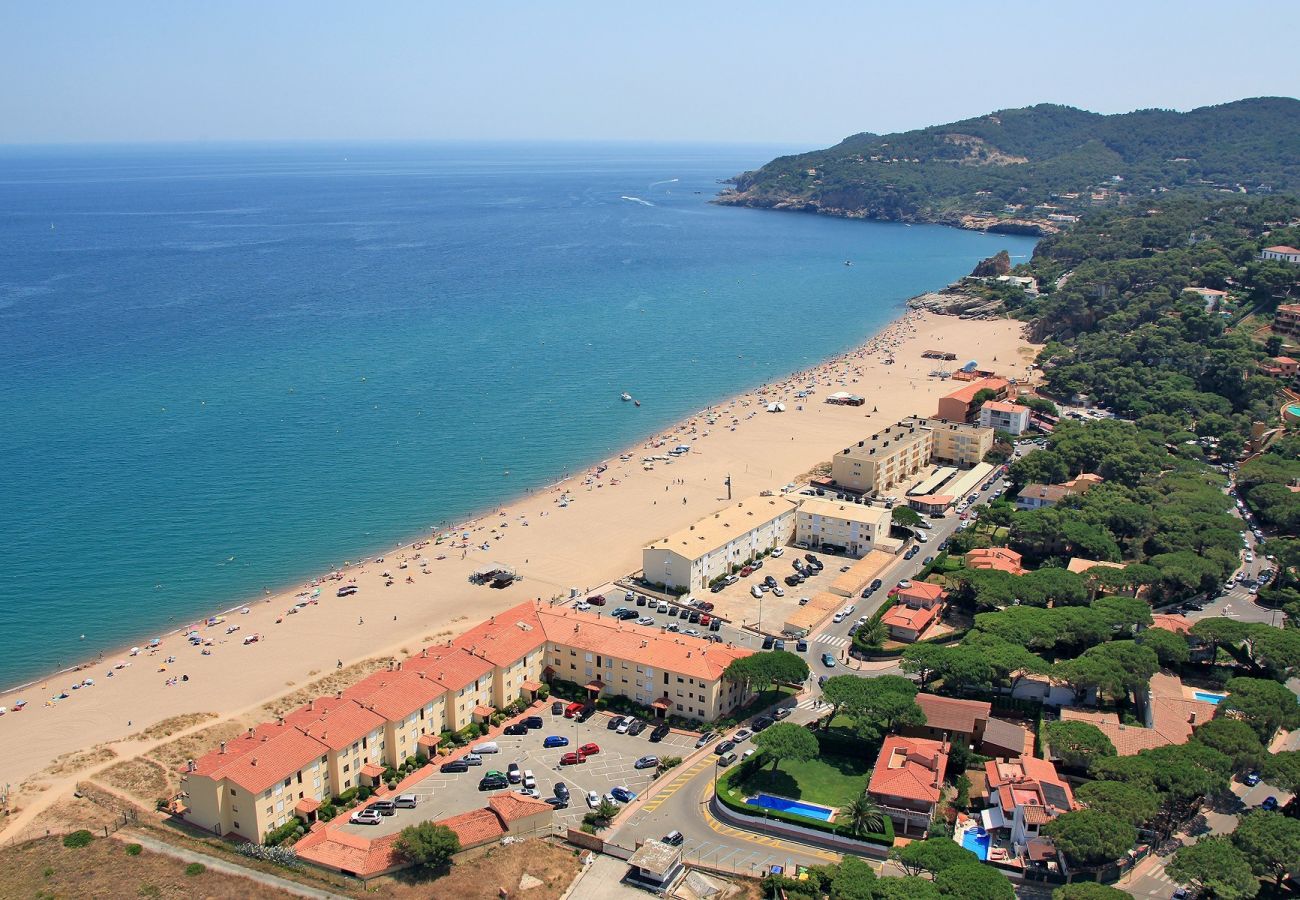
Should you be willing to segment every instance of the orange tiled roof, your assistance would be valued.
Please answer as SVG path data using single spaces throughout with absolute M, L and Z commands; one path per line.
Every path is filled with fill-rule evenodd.
M 1279 245 L 1271 247 L 1263 248 L 1268 251 L 1291 254 L 1300 254 L 1300 250 L 1286 245 Z
M 328 746 L 291 726 L 267 723 L 257 727 L 252 738 L 246 736 L 227 742 L 227 752 L 223 755 L 219 750 L 208 754 L 196 763 L 196 772 L 217 780 L 224 779 L 254 794 L 260 793 L 328 752 Z
M 716 680 L 733 660 L 750 655 L 754 651 L 724 644 L 712 644 L 700 638 L 663 632 L 655 628 L 637 625 L 570 609 L 540 609 L 538 613 L 548 641 L 608 656 L 644 663 L 653 667 L 707 680 Z
M 933 728 L 969 735 L 974 733 L 980 719 L 987 720 L 991 713 L 991 703 L 984 701 L 976 701 L 942 697 L 927 693 L 917 693 L 915 700 L 926 716 L 926 725 Z
M 1008 413 L 1029 413 L 1029 408 L 1012 402 L 991 400 L 984 403 L 982 408 L 994 411 Z
M 340 750 L 385 725 L 386 720 L 375 712 L 365 708 L 354 700 L 330 697 L 316 699 L 286 715 L 287 724 L 297 727 L 334 750 Z
M 1192 622 L 1184 616 L 1175 614 L 1153 614 L 1151 627 L 1166 630 L 1178 634 L 1187 635 L 1190 631 Z
M 1190 737 L 1195 726 L 1211 718 L 1216 710 L 1214 704 L 1188 698 L 1183 695 L 1181 679 L 1164 673 L 1158 673 L 1150 680 L 1148 705 L 1152 724 L 1150 728 L 1121 724 L 1116 714 L 1068 708 L 1061 709 L 1062 720 L 1083 721 L 1096 725 L 1111 740 L 1120 756 L 1134 755 L 1141 750 L 1173 744 L 1184 744 Z
M 489 806 L 507 826 L 512 822 L 534 815 L 553 811 L 553 807 L 549 804 L 539 800 L 522 796 L 513 792 L 502 792 L 489 797 Z
M 401 832 L 374 839 L 326 826 L 317 826 L 293 846 L 297 855 L 313 863 L 332 869 L 350 872 L 363 877 L 378 874 L 398 867 L 403 864 L 403 859 L 394 846 Z
M 361 767 L 360 774 L 373 778 L 378 778 L 382 776 L 385 770 L 384 766 L 374 763 L 367 763 Z
M 967 403 L 972 402 L 975 396 L 979 391 L 987 389 L 1001 391 L 1009 388 L 1010 384 L 1007 380 L 996 377 L 987 377 L 970 383 L 962 388 L 947 395 L 940 399 L 948 399 L 957 400 Z
M 910 607 L 902 603 L 898 603 L 887 611 L 881 618 L 882 623 L 889 627 L 894 627 L 913 630 L 919 633 L 933 621 L 939 614 L 940 610 L 939 606 L 916 608 Z
M 1018 552 L 1005 548 L 979 548 L 968 551 L 965 557 L 965 566 L 969 569 L 999 570 L 1018 575 L 1023 573 L 1022 556 Z
M 504 825 L 496 813 L 491 809 L 478 809 L 440 820 L 436 823 L 446 826 L 457 834 L 462 848 L 473 847 L 502 837 L 507 833 Z
M 470 653 L 467 648 L 442 645 L 423 649 L 419 655 L 408 658 L 402 662 L 404 670 L 421 672 L 451 690 L 458 691 L 491 674 L 495 667 L 493 663 L 483 657 Z
M 913 582 L 910 587 L 897 589 L 896 596 L 901 600 L 914 599 L 922 602 L 942 599 L 945 595 L 943 588 L 939 585 L 927 582 Z
M 464 650 L 498 665 L 507 665 L 542 647 L 547 640 L 538 617 L 535 601 L 527 601 L 499 614 L 471 629 L 452 641 L 453 646 Z
M 886 798 L 895 797 L 932 804 L 938 801 L 948 757 L 942 744 L 937 741 L 891 735 L 886 738 L 878 757 L 869 782 L 869 792 Z
M 1072 557 L 1067 565 L 1067 570 L 1079 574 L 1083 574 L 1089 569 L 1095 567 L 1100 567 L 1120 569 L 1125 568 L 1125 564 L 1105 561 L 1098 561 L 1080 557 Z
M 395 670 L 377 672 L 343 692 L 345 699 L 351 699 L 389 721 L 397 721 L 442 697 L 450 686 L 423 672 Z

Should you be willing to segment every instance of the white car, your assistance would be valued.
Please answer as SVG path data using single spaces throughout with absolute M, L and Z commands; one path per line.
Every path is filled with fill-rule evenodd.
M 536 780 L 534 774 L 531 770 L 525 770 L 523 777 L 523 788 L 536 791 Z
M 758 585 L 752 585 L 750 591 L 751 595 L 757 598 L 762 598 L 763 592 Z
M 580 601 L 575 604 L 575 609 L 579 611 L 587 611 L 591 609 L 591 605 L 585 601 Z
M 627 734 L 630 727 L 634 720 L 630 717 L 624 717 L 620 723 L 616 727 L 616 733 L 621 734 Z
M 594 809 L 598 808 L 601 799 L 599 794 L 594 791 L 589 791 L 586 796 L 586 802 L 590 809 Z
M 776 587 L 771 590 L 774 596 L 781 597 L 785 596 L 785 591 L 780 587 Z
M 833 618 L 833 622 L 836 624 L 843 622 L 846 617 L 845 613 L 841 611 L 836 613 Z
M 897 587 L 901 589 L 906 589 L 912 587 L 912 582 L 908 579 L 902 579 L 897 583 Z
M 784 552 L 784 548 L 778 547 L 771 551 L 770 555 L 774 558 L 780 558 Z

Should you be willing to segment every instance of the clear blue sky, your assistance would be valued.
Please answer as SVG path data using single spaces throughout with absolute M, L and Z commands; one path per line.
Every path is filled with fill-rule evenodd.
M 949 121 L 997 109 L 1051 101 L 1109 113 L 1154 106 L 1184 109 L 1251 96 L 1300 94 L 1300 26 L 1287 4 L 1252 2 L 940 2 L 664 2 L 409 2 L 114 0 L 6 0 L 0 7 L 0 143 L 113 141 L 336 139 L 562 139 L 765 141 L 821 146 L 861 130 L 887 132 Z

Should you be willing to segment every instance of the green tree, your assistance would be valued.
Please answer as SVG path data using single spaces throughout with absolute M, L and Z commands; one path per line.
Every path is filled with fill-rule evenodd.
M 1203 838 L 1194 844 L 1180 847 L 1165 868 L 1168 875 L 1177 881 L 1191 883 L 1220 900 L 1249 900 L 1258 894 L 1259 884 L 1247 859 L 1226 837 Z
M 933 837 L 918 841 L 912 841 L 901 847 L 894 847 L 889 850 L 889 857 L 894 860 L 910 875 L 918 875 L 923 872 L 935 875 L 953 867 L 979 860 L 973 852 L 962 847 L 948 837 Z
M 906 506 L 895 506 L 892 511 L 891 516 L 893 524 L 910 528 L 916 527 L 923 521 L 921 516 L 914 510 Z
M 1250 812 L 1240 818 L 1232 837 L 1233 844 L 1242 852 L 1256 874 L 1273 878 L 1280 892 L 1283 880 L 1300 865 L 1300 821 L 1278 813 L 1258 809 Z
M 1077 867 L 1096 867 L 1116 860 L 1133 848 L 1137 841 L 1137 833 L 1134 826 L 1111 815 L 1090 809 L 1067 812 L 1047 823 L 1043 828 L 1043 833 L 1052 838 L 1055 844 Z
M 1248 626 L 1245 646 L 1252 662 L 1258 670 L 1278 680 L 1285 680 L 1295 674 L 1300 667 L 1300 629 L 1280 629 L 1268 624 L 1257 623 Z
M 1272 754 L 1265 758 L 1262 773 L 1269 784 L 1294 794 L 1300 794 L 1300 751 L 1284 751 Z
M 1075 797 L 1089 809 L 1109 815 L 1135 826 L 1143 826 L 1154 820 L 1159 811 L 1160 800 L 1152 790 L 1117 781 L 1088 781 L 1075 791 Z
M 1296 695 L 1285 686 L 1270 680 L 1242 677 L 1230 678 L 1226 685 L 1229 694 L 1218 706 L 1215 716 L 1226 715 L 1242 719 L 1254 729 L 1262 742 L 1270 741 L 1279 728 L 1291 729 L 1300 723 L 1300 707 L 1297 703 Z
M 832 879 L 829 892 L 832 900 L 873 900 L 876 875 L 868 863 L 854 856 L 845 855 L 839 865 L 838 870 Z
M 1194 739 L 1220 752 L 1232 760 L 1234 770 L 1240 772 L 1258 768 L 1267 754 L 1255 730 L 1246 721 L 1230 718 L 1215 718 L 1198 725 L 1194 732 Z
M 1110 739 L 1096 726 L 1090 723 L 1078 721 L 1061 720 L 1048 723 L 1043 732 L 1044 741 L 1065 768 L 1085 771 L 1093 760 L 1099 757 L 1116 755 L 1116 749 Z
M 904 650 L 900 660 L 900 668 L 904 673 L 917 676 L 920 688 L 924 689 L 937 674 L 942 671 L 942 664 L 950 649 L 942 645 L 928 642 L 918 642 L 910 645 Z M 841 676 L 836 676 L 828 680 L 823 687 L 823 694 L 832 681 Z M 854 681 L 861 681 L 856 676 L 852 676 Z
M 1052 900 L 1130 900 L 1130 896 L 1127 892 L 1095 882 L 1080 882 L 1063 886 L 1053 891 Z
M 873 900 L 940 900 L 942 895 L 932 881 L 923 878 L 909 876 L 907 877 L 888 877 L 878 879 L 873 889 Z
M 867 680 L 854 675 L 838 675 L 828 678 L 822 686 L 822 700 L 832 706 L 832 716 L 827 719 L 827 723 L 842 711 L 852 715 L 865 704 Z
M 924 713 L 915 701 L 917 688 L 910 680 L 896 675 L 884 675 L 865 680 L 861 705 L 846 711 L 854 718 L 858 732 L 864 739 L 875 740 L 902 727 L 923 725 L 926 721 Z
M 851 834 L 859 836 L 872 832 L 883 832 L 885 815 L 881 807 L 874 802 L 865 791 L 854 798 L 839 811 L 839 821 L 848 825 Z
M 1015 892 L 1009 879 L 996 869 L 977 862 L 969 862 L 949 868 L 936 875 L 935 884 L 942 895 L 958 897 L 964 900 L 1015 900 Z
M 455 832 L 446 826 L 428 822 L 403 828 L 395 843 L 395 847 L 404 858 L 424 869 L 432 871 L 442 869 L 461 848 L 459 838 Z
M 816 758 L 819 753 L 819 746 L 815 737 L 809 730 L 802 726 L 787 722 L 783 722 L 773 725 L 753 737 L 755 746 L 772 762 L 773 771 L 777 769 L 782 761 L 806 761 Z
M 1149 649 L 1155 653 L 1161 665 L 1170 668 L 1177 669 L 1190 660 L 1190 651 L 1185 636 L 1161 628 L 1149 628 L 1138 634 L 1136 640 L 1138 644 Z

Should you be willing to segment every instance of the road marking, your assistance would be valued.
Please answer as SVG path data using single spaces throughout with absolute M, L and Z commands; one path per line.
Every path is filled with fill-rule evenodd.
M 848 646 L 850 642 L 848 638 L 825 633 L 823 633 L 814 638 L 814 642 L 835 647 L 843 647 Z
M 706 785 L 700 799 L 700 813 L 706 824 L 714 832 L 730 838 L 750 844 L 757 844 L 778 850 L 786 854 L 800 854 L 830 861 L 839 861 L 840 855 L 812 847 L 770 836 L 742 830 L 723 823 L 714 818 L 708 807 L 708 796 L 713 787 L 711 783 Z
M 656 795 L 644 803 L 641 808 L 643 812 L 653 812 L 679 790 L 692 780 L 701 772 L 714 764 L 713 756 L 706 756 L 689 767 L 681 771 L 662 787 Z

